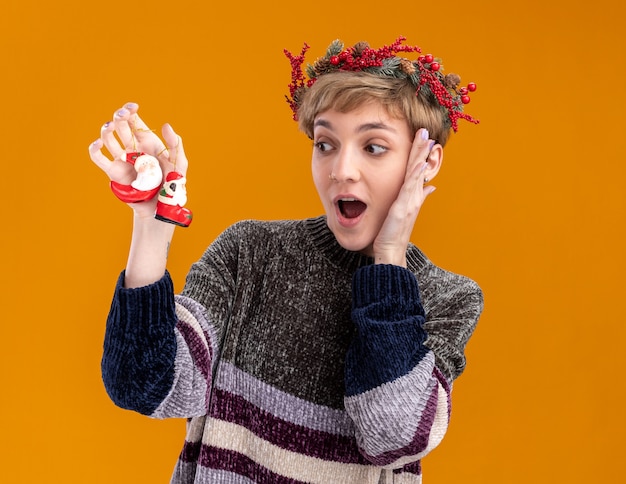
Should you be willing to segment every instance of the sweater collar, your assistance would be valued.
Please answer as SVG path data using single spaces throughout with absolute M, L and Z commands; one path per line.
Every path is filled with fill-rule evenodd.
M 355 270 L 360 267 L 366 266 L 374 263 L 374 259 L 358 252 L 349 251 L 341 246 L 328 226 L 326 220 L 326 216 L 320 216 L 315 218 L 305 219 L 304 224 L 306 229 L 314 246 L 318 248 L 329 261 L 338 266 L 350 270 Z M 407 253 L 407 265 L 408 269 L 415 273 L 427 264 L 428 260 L 424 254 L 414 245 L 410 243 Z

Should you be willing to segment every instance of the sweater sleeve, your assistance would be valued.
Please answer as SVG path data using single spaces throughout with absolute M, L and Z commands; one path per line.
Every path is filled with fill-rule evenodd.
M 238 245 L 226 231 L 207 250 L 201 259 L 191 267 L 183 294 L 175 296 L 171 279 L 168 272 L 156 283 L 141 288 L 127 289 L 123 287 L 124 273 L 119 277 L 107 323 L 102 362 L 102 375 L 106 390 L 117 406 L 157 418 L 189 418 L 206 414 L 214 364 L 217 360 L 221 331 L 228 317 L 234 291 L 236 267 L 236 253 L 228 252 Z
M 148 286 L 131 289 L 123 288 L 124 275 L 123 271 L 116 284 L 114 296 L 107 321 L 103 355 L 101 366 L 104 385 L 110 397 L 116 405 L 148 415 L 152 414 L 171 389 L 174 376 L 174 363 L 177 346 L 174 330 L 177 323 L 172 282 L 168 272 L 160 280 Z
M 474 281 L 459 275 L 432 268 L 433 273 L 419 280 L 421 289 L 423 294 L 428 293 L 429 297 L 424 303 L 427 314 L 424 328 L 428 335 L 425 345 L 434 352 L 437 366 L 444 374 L 449 381 L 456 380 L 464 370 L 466 364 L 465 347 L 474 331 L 483 309 L 483 294 L 480 288 Z
M 374 464 L 389 468 L 398 468 L 418 460 L 439 444 L 447 430 L 450 408 L 450 383 L 435 364 L 435 355 L 425 344 L 427 335 L 424 329 L 425 316 L 420 297 L 417 279 L 411 272 L 400 267 L 388 265 L 371 265 L 360 269 L 354 274 L 352 317 L 356 326 L 356 334 L 346 355 L 346 388 L 345 407 L 355 424 L 358 444 L 363 455 Z

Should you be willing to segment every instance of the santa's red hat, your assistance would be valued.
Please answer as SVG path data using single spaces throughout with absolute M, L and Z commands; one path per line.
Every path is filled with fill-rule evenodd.
M 175 171 L 171 171 L 171 172 L 167 174 L 165 181 L 168 182 L 169 182 L 186 178 L 180 173 Z

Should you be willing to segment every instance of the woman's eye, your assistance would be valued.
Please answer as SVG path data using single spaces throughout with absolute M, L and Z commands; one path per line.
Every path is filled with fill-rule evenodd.
M 366 146 L 366 150 L 367 152 L 372 154 L 377 155 L 381 154 L 387 151 L 387 148 L 383 147 L 384 146 L 373 144 L 371 144 Z
M 328 151 L 332 148 L 330 144 L 326 142 L 316 142 L 314 145 L 316 149 L 322 152 L 324 152 Z

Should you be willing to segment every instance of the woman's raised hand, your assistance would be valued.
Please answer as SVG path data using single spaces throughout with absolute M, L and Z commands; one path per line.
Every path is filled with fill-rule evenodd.
M 168 172 L 175 171 L 185 176 L 188 165 L 181 138 L 173 130 L 169 124 L 165 124 L 162 129 L 163 140 L 153 132 L 137 114 L 138 105 L 134 103 L 128 103 L 116 111 L 112 120 L 102 125 L 100 138 L 91 144 L 89 148 L 90 157 L 95 164 L 102 169 L 112 182 L 112 188 L 121 186 L 128 188 L 133 182 L 140 190 L 145 183 L 150 183 L 149 177 L 159 177 L 158 182 L 159 189 Z M 125 160 L 128 153 L 144 153 L 157 159 L 159 167 L 155 167 L 158 173 L 154 173 L 154 167 L 147 167 L 141 170 Z M 156 197 L 156 192 L 147 192 L 150 199 L 139 203 L 130 203 L 137 214 L 143 216 L 153 216 L 155 211 Z M 110 158 L 103 153 L 103 147 L 110 153 Z
M 90 157 L 97 166 L 101 168 L 110 179 L 111 187 L 116 196 L 129 204 L 134 209 L 133 230 L 130 251 L 126 267 L 124 284 L 127 288 L 144 286 L 160 279 L 165 271 L 168 253 L 175 225 L 188 226 L 191 221 L 191 212 L 182 206 L 186 203 L 185 177 L 188 165 L 181 139 L 167 123 L 162 129 L 162 139 L 150 129 L 137 114 L 138 106 L 134 103 L 127 103 L 124 107 L 116 111 L 112 120 L 102 127 L 100 138 L 89 146 Z
M 374 242 L 373 247 L 375 262 L 398 265 L 406 267 L 406 252 L 414 225 L 422 205 L 427 197 L 435 190 L 435 186 L 425 185 L 426 177 L 432 179 L 438 171 L 443 157 L 443 148 L 434 141 L 428 138 L 428 131 L 422 128 L 417 132 L 410 151 L 403 185 L 400 190 L 397 198 L 390 208 L 386 219 Z

